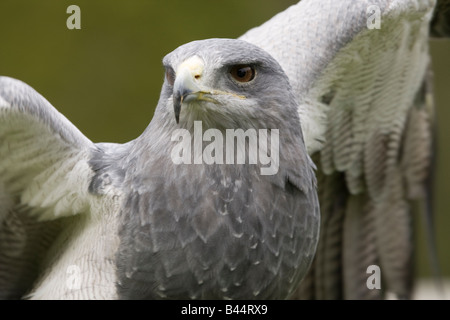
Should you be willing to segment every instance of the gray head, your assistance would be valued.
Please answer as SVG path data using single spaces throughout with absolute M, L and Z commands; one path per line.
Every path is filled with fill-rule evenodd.
M 194 120 L 203 121 L 204 126 L 218 128 L 278 128 L 288 120 L 298 126 L 297 106 L 289 84 L 289 80 L 276 60 L 265 51 L 251 44 L 241 40 L 225 39 L 207 39 L 188 43 L 177 48 L 163 59 L 166 75 L 161 97 L 160 105 L 167 112 L 174 112 L 170 115 L 181 127 L 191 128 Z

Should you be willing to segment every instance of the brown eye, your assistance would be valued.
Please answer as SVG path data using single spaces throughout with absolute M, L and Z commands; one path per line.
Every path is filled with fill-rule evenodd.
M 174 70 L 171 68 L 167 68 L 166 71 L 165 76 L 168 83 L 172 86 L 174 85 L 175 78 L 176 76 Z
M 231 74 L 234 79 L 239 82 L 249 82 L 253 80 L 255 76 L 255 70 L 252 66 L 246 65 L 236 65 L 231 68 L 230 71 Z

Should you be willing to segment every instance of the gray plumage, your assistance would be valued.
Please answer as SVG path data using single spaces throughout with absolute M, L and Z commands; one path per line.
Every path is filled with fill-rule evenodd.
M 119 298 L 287 298 L 308 268 L 314 252 L 318 229 L 318 204 L 315 194 L 313 173 L 303 145 L 296 112 L 296 102 L 289 88 L 288 80 L 276 62 L 262 51 L 244 42 L 229 40 L 210 40 L 190 43 L 179 48 L 164 59 L 165 67 L 176 70 L 178 64 L 195 55 L 204 60 L 206 71 L 202 76 L 211 88 L 245 95 L 247 105 L 239 105 L 239 98 L 218 95 L 212 97 L 220 101 L 197 106 L 203 110 L 197 111 L 194 106 L 181 109 L 180 127 L 192 128 L 194 117 L 213 128 L 244 129 L 281 128 L 280 172 L 274 176 L 264 177 L 260 175 L 258 166 L 236 165 L 173 165 L 170 155 L 175 143 L 171 143 L 169 134 L 180 126 L 175 123 L 172 110 L 173 87 L 165 81 L 154 118 L 143 135 L 128 145 L 118 162 L 106 170 L 119 172 L 132 168 L 118 176 L 124 176 L 122 184 L 128 188 L 120 214 L 119 233 L 121 239 L 117 259 L 119 278 Z M 240 64 L 253 64 L 257 66 L 257 78 L 249 85 L 243 88 L 230 81 L 229 68 Z M 91 163 L 104 156 L 101 149 L 94 153 Z M 101 172 L 92 180 L 104 179 Z M 94 167 L 96 173 L 104 170 Z
M 65 221 L 61 234 L 53 243 L 42 240 L 42 273 L 36 278 L 11 280 L 9 270 L 0 280 L 12 289 L 2 290 L 2 296 L 16 298 L 28 292 L 30 298 L 91 298 L 152 299 L 287 298 L 296 288 L 312 262 L 318 238 L 319 222 L 319 209 L 312 163 L 305 150 L 297 112 L 297 104 L 286 76 L 276 61 L 261 49 L 241 40 L 213 39 L 186 44 L 164 58 L 166 72 L 177 70 L 182 63 L 194 57 L 203 70 L 197 84 L 203 91 L 210 90 L 208 101 L 199 97 L 188 103 L 182 103 L 179 124 L 175 121 L 174 108 L 176 93 L 173 85 L 166 78 L 154 116 L 148 127 L 140 137 L 124 145 L 91 143 L 46 101 L 24 83 L 8 78 L 0 78 L 0 88 L 2 120 L 2 182 L 11 204 L 3 219 L 11 219 L 19 212 L 20 220 L 32 215 L 47 221 L 66 215 L 79 214 L 70 221 Z M 261 164 L 174 164 L 171 158 L 172 151 L 178 142 L 170 140 L 175 129 L 185 128 L 193 134 L 194 121 L 202 121 L 203 129 L 215 128 L 225 133 L 225 129 L 279 129 L 279 169 L 275 175 L 260 175 Z M 242 84 L 232 78 L 229 69 L 236 65 L 251 65 L 257 74 L 252 81 Z M 21 270 L 20 250 L 15 252 L 18 257 L 10 256 L 2 249 L 3 263 Z M 66 283 L 69 270 L 80 271 L 74 283 Z M 38 144 L 39 148 L 24 149 L 20 144 Z M 175 86 L 193 80 L 177 80 L 182 75 L 176 75 Z M 10 245 L 11 239 L 2 240 L 2 248 Z M 3 224 L 2 235 L 9 231 L 9 225 Z M 103 272 L 109 273 L 107 277 L 94 275 Z M 45 140 L 45 146 L 35 140 Z M 26 163 L 26 158 L 32 157 L 31 163 Z M 244 149 L 249 153 L 248 141 Z M 33 257 L 34 264 L 40 257 Z

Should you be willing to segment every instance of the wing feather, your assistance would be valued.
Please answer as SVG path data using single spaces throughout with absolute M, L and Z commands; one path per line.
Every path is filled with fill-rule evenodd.
M 306 144 L 318 167 L 318 186 L 322 217 L 321 234 L 315 261 L 309 276 L 305 281 L 307 290 L 300 288 L 298 296 L 310 298 L 380 298 L 388 291 L 400 297 L 409 297 L 412 273 L 412 202 L 425 200 L 427 181 L 430 175 L 432 135 L 432 103 L 429 103 L 424 85 L 427 81 L 429 64 L 428 41 L 430 23 L 436 1 L 421 0 L 373 1 L 315 1 L 303 0 L 259 27 L 249 31 L 241 38 L 264 48 L 277 59 L 289 76 L 299 102 L 299 111 Z M 366 286 L 368 264 L 380 264 L 384 286 L 382 293 L 370 290 Z M 369 7 L 374 5 L 380 9 L 381 29 L 368 29 Z
M 60 218 L 89 211 L 90 199 L 88 188 L 93 173 L 88 165 L 89 153 L 94 146 L 86 137 L 39 94 L 23 82 L 7 77 L 0 77 L 0 260 L 0 298 L 21 298 L 31 287 L 39 275 L 41 263 L 64 224 Z
M 43 209 L 38 211 L 41 219 L 53 219 L 57 211 L 59 216 L 75 214 L 86 210 L 88 203 L 87 187 L 92 173 L 88 165 L 89 153 L 93 147 L 93 143 L 89 140 L 39 94 L 27 85 L 20 81 L 5 77 L 0 77 L 0 159 L 0 176 L 6 192 L 19 198 L 22 204 Z M 74 204 L 73 200 L 74 194 L 82 202 Z M 59 211 L 53 210 L 58 205 Z M 70 204 L 64 207 L 63 203 Z

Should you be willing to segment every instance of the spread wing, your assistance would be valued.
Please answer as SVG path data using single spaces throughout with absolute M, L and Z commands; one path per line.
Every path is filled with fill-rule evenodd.
M 81 132 L 54 108 L 39 94 L 23 82 L 6 77 L 0 77 L 0 298 L 19 298 L 29 290 L 39 273 L 40 263 L 53 240 L 61 229 L 62 218 L 85 212 L 89 209 L 88 185 L 92 174 L 87 163 L 89 152 L 93 145 Z
M 400 297 L 408 297 L 411 291 L 413 246 L 412 242 L 413 204 L 426 204 L 431 159 L 433 110 L 428 73 L 429 60 L 428 45 L 429 26 L 435 2 L 426 0 L 370 1 L 303 0 L 259 27 L 249 31 L 241 38 L 264 48 L 278 60 L 288 75 L 297 94 L 302 127 L 308 151 L 318 166 L 318 187 L 322 217 L 321 234 L 314 264 L 298 293 L 298 297 L 327 299 L 350 298 L 382 298 L 388 291 Z M 380 266 L 383 290 L 371 290 L 367 288 L 368 268 L 372 265 Z

